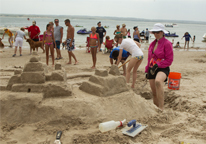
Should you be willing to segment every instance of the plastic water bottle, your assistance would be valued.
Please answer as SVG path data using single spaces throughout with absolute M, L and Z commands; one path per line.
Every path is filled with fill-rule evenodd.
M 101 132 L 105 132 L 115 129 L 120 126 L 122 126 L 122 124 L 127 120 L 125 119 L 122 121 L 112 121 L 114 120 L 102 123 L 99 124 L 99 129 Z

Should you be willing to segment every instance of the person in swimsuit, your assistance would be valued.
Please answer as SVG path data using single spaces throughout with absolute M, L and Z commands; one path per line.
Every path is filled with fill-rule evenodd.
M 146 78 L 150 80 L 149 81 L 153 96 L 153 103 L 162 110 L 164 109 L 164 92 L 163 88 L 164 86 L 164 82 L 167 81 L 167 78 L 170 72 L 170 70 L 169 66 L 172 64 L 173 60 L 173 50 L 172 43 L 164 37 L 164 33 L 169 33 L 164 29 L 164 25 L 160 23 L 158 23 L 154 25 L 154 27 L 148 32 L 153 33 L 156 39 L 150 44 L 148 52 L 148 60 L 147 65 L 145 68 Z
M 128 32 L 125 24 L 122 24 L 122 28 L 120 29 L 121 33 L 123 36 L 123 38 L 126 38 Z
M 133 89 L 136 81 L 137 75 L 137 70 L 141 63 L 142 63 L 143 59 L 143 53 L 141 49 L 139 47 L 141 46 L 140 43 L 137 42 L 129 38 L 124 39 L 122 34 L 119 34 L 114 37 L 116 38 L 114 38 L 117 43 L 121 44 L 120 47 L 119 55 L 118 56 L 118 60 L 116 65 L 118 66 L 122 58 L 123 49 L 130 53 L 132 56 L 132 57 L 129 62 L 128 66 L 126 70 L 126 82 L 129 83 L 130 79 L 130 72 L 133 68 L 133 81 L 131 86 Z
M 48 23 L 51 25 L 52 25 L 52 27 L 51 31 L 54 32 L 54 23 L 52 21 Z
M 72 63 L 71 61 L 71 57 L 73 57 L 75 61 L 75 65 L 74 63 L 75 66 L 78 62 L 73 52 L 71 51 L 73 51 L 75 47 L 74 34 L 75 29 L 74 28 L 71 24 L 69 19 L 66 19 L 65 21 L 65 25 L 68 26 L 67 33 L 67 37 L 65 38 L 67 38 L 65 42 L 64 42 L 68 51 L 69 57 L 69 62 L 66 64 L 70 64 Z
M 44 46 L 45 43 L 46 55 L 46 62 L 48 66 L 49 60 L 49 50 L 50 48 L 52 59 L 52 66 L 54 66 L 54 44 L 56 48 L 56 43 L 54 37 L 54 33 L 50 30 L 52 30 L 52 26 L 51 24 L 47 24 L 46 29 L 48 29 L 44 32 L 43 37 L 43 41 L 42 45 Z
M 120 26 L 121 25 L 117 25 L 116 28 L 117 28 L 114 32 L 113 34 L 116 35 L 121 33 Z
M 100 44 L 99 35 L 100 34 L 96 33 L 96 28 L 94 27 L 91 28 L 92 33 L 90 35 L 90 42 L 89 43 L 91 50 L 93 65 L 91 68 L 94 69 L 96 68 L 96 62 L 97 58 L 96 60 L 97 47 L 98 48 Z
M 138 42 L 141 42 L 139 41 L 143 42 L 142 41 L 140 37 L 139 31 L 137 26 L 136 26 L 132 29 L 136 30 L 133 32 L 133 39 Z
M 131 38 L 130 29 L 128 29 L 128 34 L 127 32 L 128 38 Z
M 8 41 L 10 44 L 9 48 L 10 47 L 13 47 L 13 34 L 9 29 L 5 28 L 4 30 L 4 34 L 3 33 L 2 39 L 4 39 L 4 35 L 6 34 L 9 36 Z

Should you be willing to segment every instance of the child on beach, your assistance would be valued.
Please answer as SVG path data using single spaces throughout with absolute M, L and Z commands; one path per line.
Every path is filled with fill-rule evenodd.
M 10 44 L 9 48 L 10 47 L 13 47 L 13 34 L 9 29 L 5 28 L 4 30 L 4 34 L 3 33 L 2 39 L 4 39 L 4 35 L 6 34 L 9 36 L 8 41 Z
M 52 21 L 48 23 L 52 26 L 52 27 L 51 31 L 54 32 L 54 23 Z
M 179 40 L 174 47 L 175 48 L 181 48 L 180 45 Z
M 19 47 L 20 56 L 22 56 L 22 52 L 23 38 L 25 38 L 26 39 L 24 31 L 26 30 L 23 28 L 19 29 L 22 31 L 17 31 L 15 35 L 15 39 L 14 37 L 15 41 L 15 49 L 13 57 L 17 56 L 16 55 L 18 45 Z
M 114 45 L 114 41 L 112 41 L 112 46 L 111 44 L 110 37 L 108 36 L 106 36 L 105 45 L 105 49 L 106 53 L 108 48 L 109 49 L 111 50 L 112 49 Z
M 49 50 L 50 48 L 52 59 L 52 66 L 54 66 L 54 45 L 56 46 L 55 40 L 54 37 L 54 33 L 50 30 L 52 30 L 52 26 L 51 24 L 47 24 L 46 29 L 48 29 L 44 32 L 43 37 L 43 41 L 42 46 L 43 44 L 43 47 L 45 42 L 46 56 L 46 62 L 48 66 L 49 58 Z
M 97 61 L 96 57 L 97 49 L 100 45 L 99 35 L 100 34 L 96 33 L 96 28 L 94 27 L 91 28 L 92 33 L 90 34 L 90 38 L 89 45 L 91 49 L 92 58 L 93 64 L 94 65 L 90 68 L 95 69 L 96 67 L 96 59 Z
M 128 38 L 131 38 L 130 29 L 128 29 L 128 34 L 127 32 Z

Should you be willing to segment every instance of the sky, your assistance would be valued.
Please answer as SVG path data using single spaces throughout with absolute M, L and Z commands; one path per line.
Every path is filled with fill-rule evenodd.
M 174 20 L 202 21 L 206 22 L 206 0 L 0 0 L 0 14 L 24 14 L 47 15 L 76 15 L 99 16 L 124 17 L 138 18 L 151 19 Z

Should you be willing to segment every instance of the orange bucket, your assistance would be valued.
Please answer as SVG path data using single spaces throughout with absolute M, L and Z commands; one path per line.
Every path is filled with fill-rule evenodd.
M 180 86 L 181 73 L 174 72 L 170 72 L 169 76 L 167 77 L 169 77 L 168 86 L 169 89 L 178 90 L 179 90 Z

